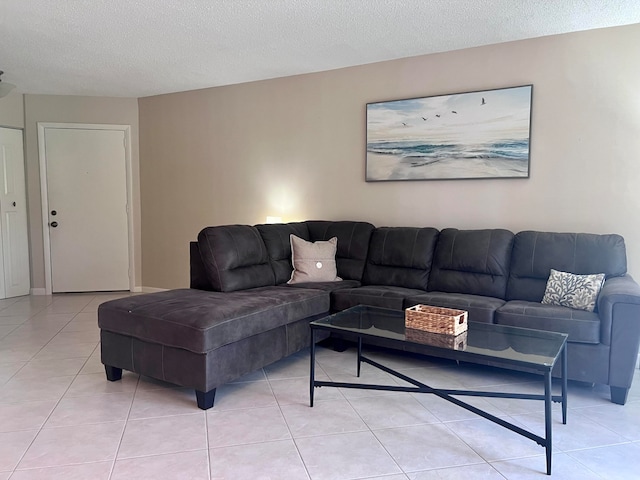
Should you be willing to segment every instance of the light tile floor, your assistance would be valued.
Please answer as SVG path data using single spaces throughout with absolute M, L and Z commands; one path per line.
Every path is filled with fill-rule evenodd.
M 544 450 L 533 442 L 431 395 L 324 388 L 316 389 L 316 406 L 308 407 L 308 354 L 306 350 L 217 389 L 215 407 L 206 412 L 197 409 L 193 392 L 126 372 L 121 382 L 107 383 L 99 357 L 98 304 L 119 295 L 84 294 L 78 295 L 34 296 L 0 300 L 0 480 L 51 479 L 291 479 L 295 480 L 364 479 L 546 479 Z M 640 479 L 640 378 L 636 378 L 626 406 L 611 404 L 606 387 L 570 383 L 568 425 L 561 425 L 559 406 L 554 406 L 554 479 Z M 376 350 L 370 356 L 432 386 L 538 392 L 542 383 L 536 376 L 445 361 L 413 358 Z M 542 402 L 473 397 L 470 403 L 542 434 L 543 425 Z M 354 381 L 355 359 L 353 348 L 341 353 L 319 347 L 317 375 L 337 381 Z M 362 381 L 397 383 L 391 376 L 363 365 Z

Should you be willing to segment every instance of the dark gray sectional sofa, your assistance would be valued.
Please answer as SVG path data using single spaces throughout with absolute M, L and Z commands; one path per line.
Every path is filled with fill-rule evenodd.
M 206 227 L 191 244 L 191 288 L 128 297 L 104 303 L 98 308 L 102 355 L 109 381 L 119 379 L 123 369 L 195 389 L 199 408 L 211 408 L 217 387 L 308 346 L 310 321 L 361 303 L 400 310 L 419 303 L 468 310 L 469 321 L 494 323 L 568 333 L 568 371 L 570 379 L 610 385 L 612 402 L 624 404 L 631 384 L 640 341 L 640 286 L 626 273 L 626 247 L 622 236 L 525 231 L 515 234 L 505 229 L 469 230 L 404 227 L 379 227 L 363 222 L 311 221 L 272 225 Z M 289 234 L 311 241 L 338 238 L 336 261 L 340 282 L 287 285 L 292 270 Z M 541 304 L 551 268 L 577 274 L 606 273 L 606 279 L 594 312 Z

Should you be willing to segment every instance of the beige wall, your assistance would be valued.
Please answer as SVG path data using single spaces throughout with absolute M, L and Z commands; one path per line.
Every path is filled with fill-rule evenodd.
M 13 91 L 8 95 L 0 99 L 0 126 L 5 127 L 17 128 L 24 129 L 24 106 L 23 95 Z
M 640 24 L 529 40 L 373 64 L 320 73 L 140 99 L 140 121 L 143 282 L 144 286 L 174 288 L 188 285 L 188 244 L 203 226 L 232 223 L 261 223 L 268 214 L 282 216 L 285 221 L 308 219 L 359 219 L 382 225 L 404 225 L 469 228 L 507 228 L 515 232 L 526 229 L 620 233 L 626 237 L 630 272 L 640 278 L 640 50 Z M 530 179 L 365 183 L 364 178 L 365 140 L 365 103 L 510 86 L 534 84 Z
M 37 122 L 131 125 L 132 146 L 131 151 L 133 195 L 134 245 L 134 254 L 136 274 L 135 286 L 141 286 L 140 200 L 139 187 L 138 116 L 138 101 L 133 98 L 118 98 L 38 95 L 25 95 L 26 157 L 27 182 L 29 211 L 29 220 L 32 288 L 41 289 L 45 288 L 44 269 L 44 261 L 41 202 Z

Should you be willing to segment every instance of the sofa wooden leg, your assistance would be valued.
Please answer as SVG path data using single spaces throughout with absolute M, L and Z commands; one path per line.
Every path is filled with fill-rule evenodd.
M 626 404 L 629 388 L 610 386 L 611 401 L 616 404 L 622 405 Z
M 120 368 L 114 367 L 107 365 L 105 365 L 105 370 L 107 379 L 110 381 L 116 381 L 121 380 L 122 376 L 122 369 Z
M 197 404 L 200 409 L 206 410 L 213 407 L 216 389 L 215 388 L 207 392 L 203 392 L 196 390 Z

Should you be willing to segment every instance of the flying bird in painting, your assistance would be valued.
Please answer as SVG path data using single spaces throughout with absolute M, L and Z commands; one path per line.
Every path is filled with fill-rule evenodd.
M 407 126 L 407 124 L 403 122 L 401 122 L 403 126 Z
M 422 121 L 426 121 L 428 119 L 424 117 L 420 117 L 424 120 Z
M 434 116 L 438 117 L 436 118 L 440 118 L 440 115 L 438 114 Z
M 452 111 L 453 114 L 457 114 L 457 112 L 456 111 Z
M 482 97 L 482 101 L 481 105 L 485 105 L 486 103 L 484 97 Z

